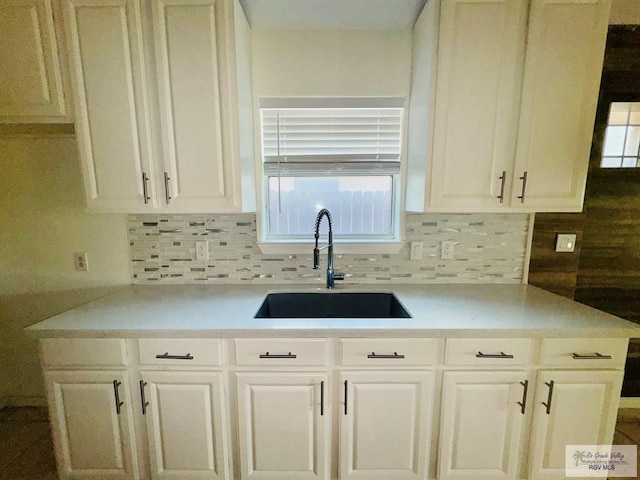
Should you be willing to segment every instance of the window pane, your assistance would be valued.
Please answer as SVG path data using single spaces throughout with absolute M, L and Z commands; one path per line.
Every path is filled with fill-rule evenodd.
M 606 156 L 622 155 L 624 145 L 624 141 L 627 128 L 626 126 L 608 126 L 606 130 L 603 154 Z
M 639 152 L 640 140 L 640 127 L 628 127 L 627 134 L 626 144 L 624 154 L 626 156 L 632 156 L 637 157 Z
M 382 176 L 299 177 L 276 177 L 272 176 L 268 177 L 269 193 L 268 199 L 269 223 L 269 232 L 270 236 L 289 235 L 304 235 L 312 239 L 315 220 L 318 211 L 323 208 L 329 209 L 332 215 L 334 234 L 349 236 L 383 236 L 392 235 L 393 176 Z M 320 231 L 326 232 L 326 225 Z
M 637 165 L 637 158 L 624 157 L 622 161 L 622 167 L 625 168 L 635 168 Z
M 632 125 L 640 125 L 640 102 L 636 102 L 631 104 L 631 110 L 629 123 Z
M 626 102 L 611 102 L 609 117 L 608 122 L 609 125 L 626 125 L 628 121 L 629 115 L 630 104 Z
M 604 157 L 602 158 L 601 167 L 604 168 L 620 168 L 621 166 L 621 158 L 619 157 Z

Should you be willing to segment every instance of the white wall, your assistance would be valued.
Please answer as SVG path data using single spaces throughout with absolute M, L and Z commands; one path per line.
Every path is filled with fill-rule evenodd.
M 609 24 L 631 24 L 640 25 L 640 0 L 612 0 L 611 10 Z
M 38 362 L 36 342 L 25 335 L 22 329 L 26 326 L 112 291 L 114 287 L 131 283 L 125 215 L 98 215 L 86 213 L 79 162 L 74 136 L 60 136 L 0 138 L 0 269 L 0 387 L 0 404 L 8 398 L 11 403 L 33 403 L 43 394 Z M 76 251 L 87 251 L 89 256 L 90 272 L 75 272 L 72 254 Z
M 389 30 L 254 30 L 252 39 L 254 95 L 258 96 L 397 96 L 408 97 L 410 81 L 412 36 L 410 29 L 393 29 Z

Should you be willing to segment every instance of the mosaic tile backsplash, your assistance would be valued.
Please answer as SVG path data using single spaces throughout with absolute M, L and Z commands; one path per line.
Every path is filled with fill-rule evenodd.
M 256 214 L 213 215 L 144 215 L 127 216 L 133 284 L 181 283 L 288 284 L 324 284 L 326 271 L 326 252 L 321 253 L 321 270 L 312 270 L 312 237 L 308 254 L 263 255 L 257 245 Z M 529 214 L 408 214 L 406 218 L 405 245 L 398 254 L 355 254 L 335 255 L 335 271 L 344 272 L 347 277 L 343 283 L 520 283 L 523 275 L 529 220 Z M 440 260 L 440 243 L 443 239 L 456 241 L 453 260 Z M 196 261 L 195 241 L 207 239 L 209 248 L 209 261 Z M 418 261 L 409 259 L 411 241 L 424 241 L 423 259 Z

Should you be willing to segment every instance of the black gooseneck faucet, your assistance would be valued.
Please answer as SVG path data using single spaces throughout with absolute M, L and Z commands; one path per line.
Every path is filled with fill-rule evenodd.
M 344 280 L 344 275 L 340 273 L 335 273 L 333 266 L 333 243 L 332 220 L 331 213 L 327 209 L 323 209 L 318 212 L 315 222 L 315 247 L 313 252 L 314 258 L 314 269 L 320 269 L 319 261 L 320 251 L 328 248 L 328 259 L 326 281 L 326 287 L 330 289 L 334 288 L 335 280 Z M 321 248 L 318 248 L 320 222 L 325 215 L 328 221 L 328 244 Z

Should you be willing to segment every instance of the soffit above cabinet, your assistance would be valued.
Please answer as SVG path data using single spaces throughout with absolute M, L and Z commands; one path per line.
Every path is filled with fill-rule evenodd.
M 298 0 L 239 0 L 252 28 L 265 29 L 368 29 L 411 28 L 428 0 L 306 0 L 302 1 Z

